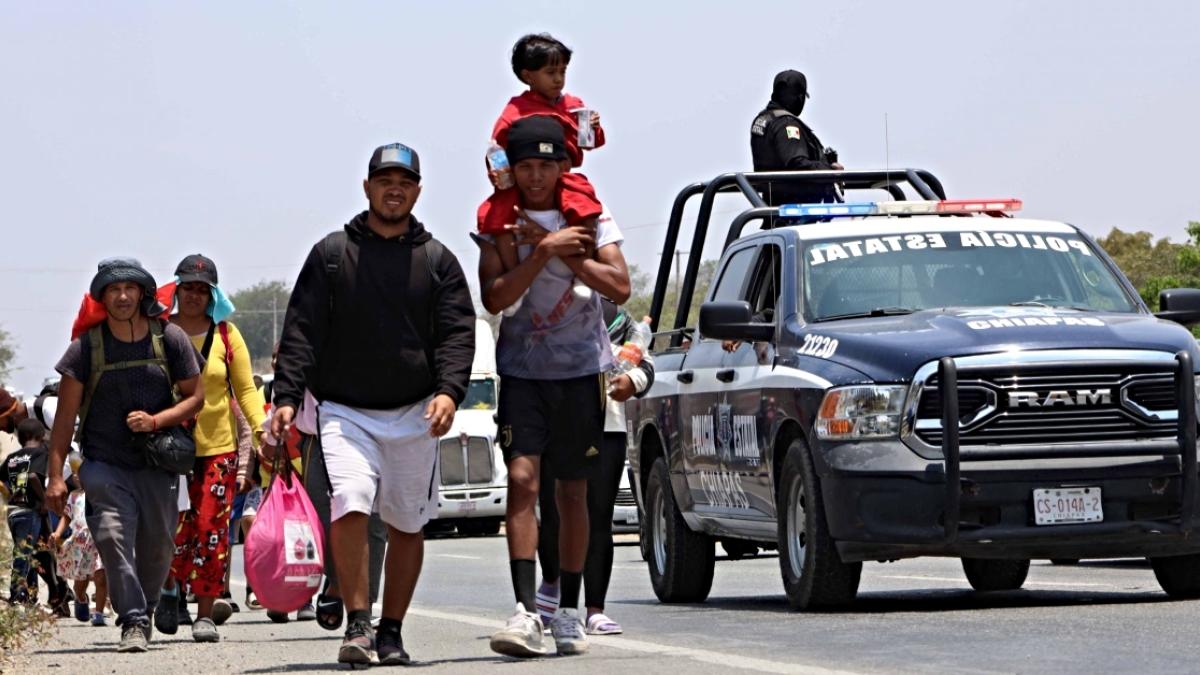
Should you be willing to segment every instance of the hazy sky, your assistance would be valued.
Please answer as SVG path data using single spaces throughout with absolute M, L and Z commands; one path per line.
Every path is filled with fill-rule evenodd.
M 522 90 L 507 61 L 512 43 L 523 33 L 549 31 L 576 50 L 566 87 L 602 114 L 609 145 L 587 156 L 584 169 L 626 232 L 625 256 L 646 270 L 656 267 L 670 202 L 684 184 L 749 166 L 749 121 L 767 100 L 774 72 L 791 67 L 807 72 L 812 96 L 804 117 L 849 168 L 877 168 L 885 164 L 884 115 L 889 119 L 891 164 L 924 167 L 939 175 L 953 197 L 1021 197 L 1026 215 L 1074 222 L 1096 235 L 1116 226 L 1182 239 L 1187 219 L 1199 220 L 1200 3 L 1192 2 L 665 2 L 22 2 L 3 0 L 0 10 L 0 324 L 13 335 L 18 352 L 17 388 L 35 392 L 65 347 L 71 319 L 99 258 L 119 254 L 137 255 L 162 281 L 189 252 L 212 256 L 229 291 L 266 279 L 292 279 L 311 244 L 365 207 L 360 185 L 371 150 L 382 142 L 401 141 L 420 151 L 425 185 L 416 213 L 460 258 L 472 278 L 477 257 L 468 239 L 476 205 L 489 191 L 481 164 L 492 123 L 507 99 Z M 728 218 L 737 204 L 730 200 L 716 207 Z

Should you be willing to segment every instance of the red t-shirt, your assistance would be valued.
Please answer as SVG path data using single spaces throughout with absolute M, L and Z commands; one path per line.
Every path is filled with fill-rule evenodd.
M 578 97 L 565 93 L 560 96 L 557 102 L 551 102 L 533 91 L 527 91 L 510 100 L 503 110 L 493 129 L 492 136 L 502 147 L 507 147 L 507 136 L 509 128 L 516 120 L 535 115 L 547 115 L 555 117 L 563 124 L 567 149 L 574 168 L 582 165 L 583 153 L 578 144 L 578 120 L 572 110 L 588 107 Z M 598 124 L 595 130 L 595 148 L 605 145 L 604 130 Z

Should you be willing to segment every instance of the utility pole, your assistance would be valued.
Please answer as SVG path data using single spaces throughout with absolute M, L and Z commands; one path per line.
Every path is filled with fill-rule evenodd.
M 272 325 L 273 329 L 272 336 L 272 344 L 277 343 L 279 339 L 278 322 L 278 311 L 277 304 L 278 296 L 273 293 L 272 296 Z
M 682 256 L 688 252 L 677 248 L 673 253 L 675 260 L 675 272 L 674 276 L 675 296 L 677 300 L 680 290 L 681 273 L 680 270 L 680 261 Z M 668 252 L 660 251 L 660 256 Z

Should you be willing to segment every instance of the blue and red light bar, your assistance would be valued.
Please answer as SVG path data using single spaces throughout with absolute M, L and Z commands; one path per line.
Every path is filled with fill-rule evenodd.
M 779 206 L 780 217 L 799 217 L 822 218 L 885 215 L 927 215 L 950 214 L 1015 212 L 1023 208 L 1022 200 L 1007 198 L 1005 199 L 965 199 L 929 201 L 852 202 L 848 203 L 790 204 Z

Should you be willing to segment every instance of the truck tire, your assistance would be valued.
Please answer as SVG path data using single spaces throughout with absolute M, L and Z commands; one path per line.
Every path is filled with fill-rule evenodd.
M 658 458 L 652 466 L 646 488 L 648 549 L 649 553 L 647 560 L 652 586 L 659 601 L 666 603 L 703 602 L 709 594 L 713 580 L 715 557 L 715 540 L 709 536 L 691 531 L 684 520 L 673 497 L 669 473 L 664 458 Z
M 1030 560 L 1007 560 L 968 558 L 961 558 L 963 569 L 969 583 L 975 591 L 985 592 L 1015 590 L 1021 588 L 1025 581 L 1029 570 Z
M 1200 554 L 1155 558 L 1149 560 L 1161 588 L 1173 599 L 1192 599 L 1200 597 Z
M 844 605 L 854 601 L 860 581 L 862 562 L 846 563 L 841 560 L 828 529 L 818 478 L 804 443 L 796 438 L 788 448 L 778 481 L 777 508 L 777 534 L 780 566 L 784 589 L 790 604 L 795 610 L 806 610 Z

